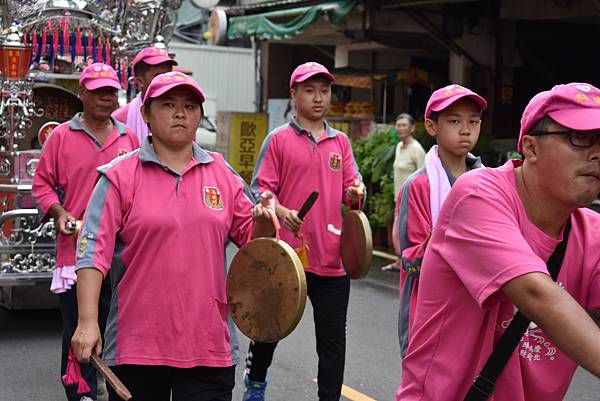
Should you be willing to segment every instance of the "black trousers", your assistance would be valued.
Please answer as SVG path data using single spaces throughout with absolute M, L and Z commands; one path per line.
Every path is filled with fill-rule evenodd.
M 165 366 L 119 365 L 110 368 L 129 390 L 132 395 L 132 401 L 231 401 L 233 388 L 235 383 L 235 367 L 218 368 L 212 367 L 176 368 Z M 108 386 L 109 401 L 121 401 L 120 397 Z
M 62 341 L 61 370 L 61 378 L 66 372 L 68 357 L 68 350 L 78 322 L 78 308 L 77 303 L 76 284 L 72 288 L 63 293 L 59 294 L 59 305 L 63 324 Z M 64 386 L 68 401 L 79 401 L 83 395 L 96 399 L 97 391 L 96 374 L 95 370 L 91 364 L 80 364 L 82 374 L 91 389 L 87 394 L 77 395 L 77 385 Z M 106 278 L 103 282 L 100 293 L 98 321 L 102 335 L 105 329 L 110 304 L 111 294 L 110 279 Z
M 307 293 L 313 307 L 315 327 L 317 353 L 319 358 L 318 367 L 318 395 L 320 401 L 336 401 L 340 399 L 343 380 L 345 361 L 347 311 L 349 301 L 350 281 L 349 276 L 337 277 L 325 277 L 306 272 L 307 286 Z M 251 341 L 248 356 L 246 360 L 246 369 L 251 381 L 265 381 L 268 369 L 271 364 L 277 343 L 260 343 Z

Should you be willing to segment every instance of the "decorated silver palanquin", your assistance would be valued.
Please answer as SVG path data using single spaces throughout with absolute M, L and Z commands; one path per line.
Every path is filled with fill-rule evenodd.
M 48 279 L 51 275 L 55 259 L 55 229 L 52 221 L 40 217 L 31 194 L 31 186 L 43 143 L 57 125 L 68 120 L 83 107 L 76 95 L 78 73 L 90 62 L 103 62 L 111 64 L 118 72 L 124 88 L 128 85 L 131 73 L 130 64 L 132 57 L 142 48 L 152 44 L 163 45 L 169 41 L 174 31 L 176 11 L 182 0 L 0 0 L 0 286 L 28 284 L 33 280 Z

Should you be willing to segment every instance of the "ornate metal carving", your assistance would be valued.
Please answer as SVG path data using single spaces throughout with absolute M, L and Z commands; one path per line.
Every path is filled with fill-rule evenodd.
M 176 11 L 181 5 L 182 0 L 34 0 L 0 0 L 8 14 L 4 16 L 4 26 L 16 20 L 24 27 L 30 27 L 36 25 L 43 25 L 48 18 L 55 18 L 60 15 L 68 15 L 73 19 L 78 21 L 82 28 L 92 27 L 96 30 L 104 31 L 115 39 L 115 48 L 118 54 L 130 56 L 142 48 L 158 41 L 168 43 L 173 35 L 176 19 Z
M 7 249 L 9 258 L 6 262 L 4 259 L 0 265 L 0 275 L 4 275 L 6 277 L 11 274 L 15 275 L 35 273 L 51 273 L 55 265 L 55 256 L 54 252 L 45 252 L 27 253 L 26 249 L 22 254 L 15 248 Z M 4 251 L 1 248 L 0 246 L 0 251 Z
M 42 223 L 33 209 L 21 209 L 3 213 L 0 218 L 3 229 L 0 233 L 0 254 L 2 259 L 0 266 L 0 275 L 32 273 L 42 273 L 51 272 L 55 264 L 55 250 L 54 243 L 56 232 L 52 221 Z
M 31 118 L 35 116 L 39 117 L 43 115 L 44 111 L 40 108 L 36 108 L 33 99 L 32 90 L 33 92 L 33 81 L 30 77 L 25 80 L 6 80 L 2 82 L 0 110 L 0 138 L 8 138 L 12 136 L 15 139 L 21 139 L 25 137 L 26 132 L 25 130 L 31 126 Z
M 9 235 L 3 232 L 0 235 L 0 246 L 33 245 L 37 244 L 41 240 L 45 239 L 54 240 L 56 235 L 56 234 L 53 222 L 40 223 L 38 216 L 19 216 L 14 219 L 14 223 Z
M 168 43 L 172 36 L 175 28 L 176 16 L 176 10 L 181 6 L 181 0 L 138 0 L 132 2 L 125 11 L 120 30 L 124 39 L 121 44 L 120 49 L 122 53 L 129 54 L 133 54 L 142 48 L 156 42 L 161 42 Z

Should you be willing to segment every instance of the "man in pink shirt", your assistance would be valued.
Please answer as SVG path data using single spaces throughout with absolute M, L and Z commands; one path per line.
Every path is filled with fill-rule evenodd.
M 33 195 L 42 215 L 54 218 L 57 233 L 56 250 L 56 265 L 51 290 L 59 295 L 60 306 L 63 323 L 63 347 L 61 369 L 61 375 L 65 373 L 67 362 L 67 351 L 77 323 L 77 304 L 75 286 L 75 252 L 72 242 L 73 231 L 69 228 L 67 223 L 74 223 L 77 218 L 81 218 L 97 177 L 96 168 L 107 163 L 117 156 L 127 153 L 137 148 L 139 144 L 133 132 L 110 117 L 117 103 L 117 91 L 120 87 L 116 73 L 110 66 L 99 63 L 95 63 L 85 68 L 80 77 L 79 96 L 83 104 L 83 112 L 76 115 L 68 122 L 62 124 L 55 129 L 45 144 L 35 175 L 32 188 Z M 82 367 L 82 371 L 92 390 L 89 396 L 96 399 L 96 383 L 94 369 L 90 365 Z M 103 316 L 100 320 L 102 325 L 105 322 L 109 298 L 109 289 L 105 288 L 101 301 Z M 68 400 L 80 400 L 74 388 L 65 386 Z
M 313 306 L 319 363 L 318 375 L 319 397 L 320 401 L 340 399 L 345 359 L 345 332 L 350 283 L 342 265 L 340 253 L 340 237 L 329 226 L 339 230 L 342 224 L 341 203 L 356 208 L 363 188 L 349 139 L 345 134 L 330 127 L 324 120 L 331 98 L 331 83 L 335 77 L 323 66 L 312 61 L 298 66 L 291 75 L 290 92 L 298 114 L 288 123 L 274 130 L 265 138 L 254 173 L 252 188 L 255 194 L 270 191 L 278 198 L 277 212 L 279 219 L 285 223 L 280 237 L 296 249 L 303 243 L 297 236 L 298 231 L 309 245 L 308 262 L 306 269 L 308 295 Z M 247 361 L 246 390 L 243 401 L 259 401 L 264 399 L 267 370 L 272 360 L 276 343 L 266 344 L 251 342 Z M 319 191 L 318 199 L 303 221 L 298 218 L 297 211 L 314 189 Z
M 472 170 L 459 178 L 446 199 L 424 256 L 415 316 L 407 354 L 403 362 L 402 381 L 395 400 L 405 401 L 462 401 L 512 319 L 516 308 L 532 321 L 496 382 L 495 393 L 488 399 L 496 401 L 558 401 L 564 398 L 578 364 L 600 378 L 600 331 L 585 311 L 600 310 L 600 215 L 586 208 L 600 192 L 600 90 L 588 84 L 570 83 L 538 94 L 530 102 L 523 113 L 518 147 L 525 161 L 511 160 L 500 168 Z M 562 239 L 564 226 L 569 219 L 572 225 L 561 270 L 555 283 L 549 275 L 546 262 Z
M 134 59 L 132 65 L 136 84 L 141 91 L 131 102 L 113 112 L 113 117 L 134 131 L 140 143 L 149 133 L 147 125 L 144 121 L 140 109 L 142 105 L 142 100 L 150 83 L 155 76 L 163 73 L 172 71 L 177 62 L 171 58 L 165 49 L 154 47 L 147 47 L 140 51 Z

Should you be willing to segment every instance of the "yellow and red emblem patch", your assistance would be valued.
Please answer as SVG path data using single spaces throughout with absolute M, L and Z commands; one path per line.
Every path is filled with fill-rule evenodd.
M 214 210 L 219 210 L 223 209 L 223 205 L 221 195 L 219 189 L 215 187 L 204 187 L 204 201 L 205 205 Z
M 117 157 L 123 156 L 124 155 L 128 153 L 129 153 L 129 151 L 125 149 L 121 148 L 119 148 L 117 153 Z
M 341 162 L 342 160 L 341 155 L 337 153 L 331 152 L 329 155 L 329 167 L 330 169 L 335 171 L 340 170 L 341 166 Z

